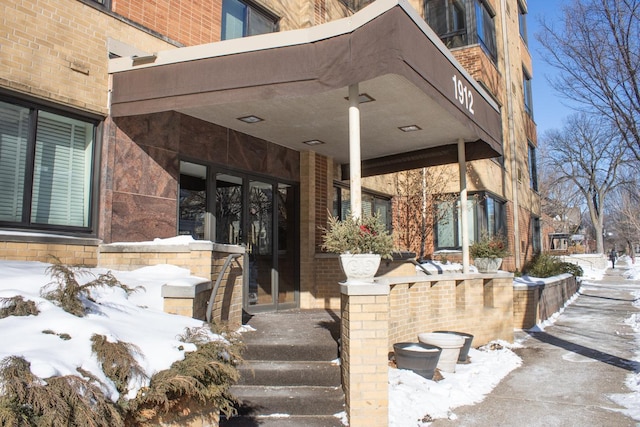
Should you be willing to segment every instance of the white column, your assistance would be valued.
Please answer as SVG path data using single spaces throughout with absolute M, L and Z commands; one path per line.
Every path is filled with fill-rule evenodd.
M 460 138 L 458 141 L 458 154 L 460 189 L 461 232 L 462 234 L 462 255 L 463 273 L 465 274 L 469 273 L 469 238 L 468 221 L 467 198 L 466 166 L 465 142 Z
M 354 218 L 360 218 L 362 214 L 361 179 L 361 152 L 360 129 L 359 91 L 359 85 L 356 83 L 349 86 L 349 154 L 350 176 L 350 199 L 351 213 Z

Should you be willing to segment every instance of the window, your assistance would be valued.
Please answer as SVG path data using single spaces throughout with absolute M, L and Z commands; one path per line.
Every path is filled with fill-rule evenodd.
M 467 35 L 465 21 L 465 10 L 464 3 L 459 0 L 428 0 L 425 5 L 425 15 L 428 23 L 448 48 L 452 48 L 467 45 Z
M 0 223 L 28 227 L 43 226 L 47 228 L 89 228 L 91 223 L 92 182 L 96 123 L 69 115 L 41 109 L 37 105 L 21 104 L 0 101 Z
M 524 103 L 524 107 L 526 112 L 529 116 L 533 117 L 533 99 L 531 79 L 530 75 L 523 68 L 523 87 Z
M 100 9 L 105 9 L 110 10 L 111 6 L 112 0 L 79 0 L 86 4 L 92 7 L 94 7 Z
M 504 202 L 484 193 L 479 193 L 468 197 L 467 208 L 469 239 L 470 243 L 480 238 L 481 234 L 485 231 L 489 236 L 503 235 L 506 229 L 505 224 L 506 219 Z M 445 202 L 438 204 L 436 216 L 435 245 L 435 250 L 452 249 L 460 249 L 462 240 L 462 229 L 460 221 L 460 202 L 452 203 Z
M 532 249 L 534 254 L 540 253 L 541 249 L 541 225 L 540 218 L 533 217 L 531 222 L 532 226 Z
M 391 204 L 391 198 L 365 191 L 363 188 L 362 195 L 362 209 L 363 215 L 368 215 L 375 214 L 385 224 L 390 232 L 392 227 Z M 340 219 L 344 219 L 351 214 L 350 201 L 350 190 L 342 186 L 334 186 L 334 193 L 332 215 Z
M 528 165 L 530 181 L 530 188 L 536 191 L 538 190 L 537 169 L 536 150 L 532 143 L 528 143 Z
M 480 0 L 475 0 L 476 18 L 476 26 L 478 41 L 483 48 L 495 62 L 497 58 L 497 51 L 494 18 L 493 20 L 494 13 L 489 8 L 485 2 Z
M 527 31 L 527 27 L 526 20 L 527 12 L 524 6 L 521 1 L 518 1 L 519 24 L 519 29 L 520 35 L 523 40 L 527 45 L 528 43 Z
M 222 17 L 222 30 L 221 39 L 225 40 L 273 32 L 277 31 L 277 18 L 258 7 L 251 4 L 238 0 L 223 0 Z

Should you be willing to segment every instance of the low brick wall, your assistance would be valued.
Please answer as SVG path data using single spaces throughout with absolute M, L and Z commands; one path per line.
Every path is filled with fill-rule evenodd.
M 206 320 L 206 311 L 212 289 L 228 256 L 236 255 L 225 272 L 217 291 L 212 310 L 212 320 L 219 320 L 235 327 L 242 325 L 243 279 L 243 262 L 244 248 L 240 246 L 216 244 L 208 241 L 196 241 L 186 244 L 174 244 L 160 245 L 150 242 L 109 244 L 100 246 L 99 267 L 128 271 L 154 265 L 169 264 L 188 269 L 196 279 L 192 287 L 174 286 L 170 284 L 162 290 L 165 297 L 165 312 L 189 316 L 202 320 Z
M 51 263 L 55 257 L 65 264 L 95 267 L 98 261 L 98 247 L 100 242 L 98 239 L 78 238 L 54 235 L 33 235 L 17 233 L 0 233 L 0 259 L 16 261 L 34 261 Z
M 515 329 L 529 329 L 542 322 L 548 319 L 555 313 L 561 310 L 566 303 L 579 289 L 579 283 L 574 276 L 568 274 L 564 274 L 550 279 L 539 279 L 539 281 L 533 281 L 526 283 L 518 282 L 513 285 L 514 300 L 513 304 L 514 320 L 513 324 Z
M 394 343 L 407 341 L 416 342 L 418 333 L 446 330 L 468 333 L 474 335 L 473 346 L 479 346 L 496 339 L 513 341 L 513 275 L 509 273 L 499 273 L 495 275 L 480 274 L 423 276 L 388 278 L 387 281 L 390 285 L 389 312 L 389 336 L 388 349 L 392 352 Z

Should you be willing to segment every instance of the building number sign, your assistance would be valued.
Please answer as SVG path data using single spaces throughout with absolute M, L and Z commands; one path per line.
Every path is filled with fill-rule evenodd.
M 472 114 L 474 114 L 473 103 L 473 94 L 470 88 L 460 79 L 455 75 L 452 77 L 454 89 L 454 98 L 458 100 L 463 107 Z

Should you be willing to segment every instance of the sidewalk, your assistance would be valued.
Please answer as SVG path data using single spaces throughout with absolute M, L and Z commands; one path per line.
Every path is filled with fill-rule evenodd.
M 511 373 L 480 403 L 470 406 L 456 408 L 452 411 L 458 418 L 454 420 L 436 420 L 431 425 L 435 427 L 444 426 L 555 426 L 640 426 L 640 422 L 633 420 L 620 412 L 622 408 L 607 396 L 614 394 L 624 394 L 632 392 L 624 385 L 627 375 L 640 370 L 640 363 L 632 361 L 638 346 L 632 329 L 622 322 L 639 310 L 632 305 L 634 297 L 631 292 L 640 290 L 640 281 L 628 281 L 621 277 L 622 269 L 609 269 L 606 276 L 600 281 L 583 284 L 582 293 L 564 312 L 553 325 L 546 327 L 543 332 L 518 332 L 515 337 L 524 347 L 515 351 L 523 360 L 522 366 Z

